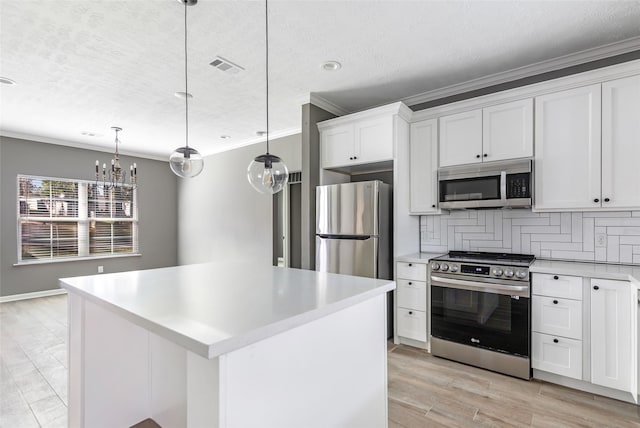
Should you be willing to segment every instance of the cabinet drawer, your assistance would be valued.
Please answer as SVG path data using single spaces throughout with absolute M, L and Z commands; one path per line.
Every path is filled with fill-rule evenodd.
M 532 368 L 577 379 L 582 379 L 582 341 L 533 332 L 532 337 Z
M 564 275 L 544 274 L 534 273 L 533 275 L 532 294 L 546 296 L 579 300 L 582 300 L 582 277 Z
M 397 334 L 400 336 L 422 342 L 426 342 L 427 338 L 426 312 L 402 308 L 397 308 Z
M 420 311 L 426 311 L 426 281 L 422 281 L 399 279 L 396 281 L 397 287 L 397 306 L 409 309 L 414 309 Z
M 578 339 L 582 339 L 582 302 L 577 300 L 565 299 L 560 298 L 534 295 L 532 298 L 532 317 L 533 331 L 553 335 L 557 335 L 569 338 Z
M 396 277 L 400 279 L 404 279 L 422 281 L 426 281 L 427 277 L 427 265 L 424 263 L 402 262 L 398 262 L 396 266 Z

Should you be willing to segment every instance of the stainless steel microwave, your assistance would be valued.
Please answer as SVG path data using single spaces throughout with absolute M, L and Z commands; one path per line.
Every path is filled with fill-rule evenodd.
M 533 186 L 532 159 L 517 159 L 519 160 L 500 161 L 477 164 L 446 167 L 438 169 L 438 187 L 439 207 L 444 209 L 515 207 L 530 207 L 532 203 Z

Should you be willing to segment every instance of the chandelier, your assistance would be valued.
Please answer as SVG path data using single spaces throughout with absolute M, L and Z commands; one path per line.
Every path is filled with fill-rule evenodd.
M 120 141 L 117 134 L 123 129 L 119 127 L 111 127 L 115 132 L 115 152 L 114 157 L 111 161 L 111 165 L 109 170 L 107 173 L 107 164 L 103 162 L 101 175 L 102 181 L 102 186 L 107 190 L 114 189 L 119 187 L 124 188 L 126 184 L 127 186 L 126 171 L 121 167 L 119 155 L 119 145 Z M 136 188 L 137 174 L 137 166 L 135 162 L 130 166 L 129 179 L 129 186 L 132 190 Z M 96 187 L 99 183 L 100 179 L 99 160 L 96 159 L 95 168 Z

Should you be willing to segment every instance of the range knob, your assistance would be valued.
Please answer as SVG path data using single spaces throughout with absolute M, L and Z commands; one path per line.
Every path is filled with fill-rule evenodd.
M 517 270 L 515 274 L 517 278 L 522 279 L 526 278 L 527 276 L 527 272 L 522 270 Z
M 448 264 L 444 263 L 440 266 L 440 270 L 443 271 L 448 271 L 449 269 L 449 268 Z
M 512 277 L 514 276 L 514 272 L 513 269 L 509 268 L 507 268 L 506 270 L 505 268 L 504 275 L 507 277 Z
M 500 268 L 494 267 L 492 271 L 493 275 L 496 276 L 502 276 L 503 274 L 503 270 Z
M 440 265 L 438 263 L 434 262 L 432 263 L 431 264 L 431 269 L 435 271 L 439 270 L 440 269 Z
M 456 265 L 450 265 L 449 269 L 451 273 L 452 272 L 457 272 L 458 270 L 458 266 Z

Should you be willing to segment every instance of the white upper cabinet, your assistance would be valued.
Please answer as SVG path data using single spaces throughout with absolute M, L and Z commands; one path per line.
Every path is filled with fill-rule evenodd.
M 483 109 L 483 161 L 489 161 L 502 160 L 533 156 L 533 99 L 530 98 L 489 107 Z
M 440 134 L 439 146 L 440 156 L 440 166 L 443 167 L 447 166 L 474 163 L 482 161 L 482 109 L 470 111 L 442 117 L 439 118 Z
M 438 140 L 437 139 L 438 133 L 437 129 L 438 123 L 437 119 L 432 119 L 414 123 L 411 126 L 410 149 L 410 214 L 436 214 L 440 212 L 438 208 L 437 195 Z
M 536 98 L 535 103 L 535 209 L 580 209 L 600 207 L 601 189 L 600 163 L 601 159 L 601 129 L 600 125 L 601 99 L 600 85 L 597 84 L 544 95 Z
M 634 76 L 607 82 L 602 84 L 602 206 L 608 208 L 627 209 L 640 208 L 640 76 Z
M 359 164 L 364 163 L 369 163 L 393 159 L 393 118 L 389 116 L 359 121 L 354 124 L 355 128 L 354 150 L 353 153 L 355 163 Z
M 380 162 L 393 161 L 396 136 L 396 120 L 407 120 L 411 114 L 411 110 L 402 103 L 395 103 L 390 105 L 336 118 L 319 123 L 318 127 L 320 132 L 321 168 L 326 169 L 340 169 L 348 171 L 350 166 L 376 163 Z
M 354 150 L 354 134 L 355 132 L 353 124 L 338 126 L 326 130 L 321 133 L 322 167 L 327 167 L 324 165 L 340 166 L 352 163 Z
M 520 158 L 533 156 L 533 100 L 530 98 L 441 117 L 440 120 L 440 166 L 446 166 Z
M 595 279 L 591 279 L 591 383 L 628 392 L 632 395 L 634 402 L 637 398 L 638 365 L 637 342 L 638 335 L 637 328 L 637 288 L 630 282 Z

